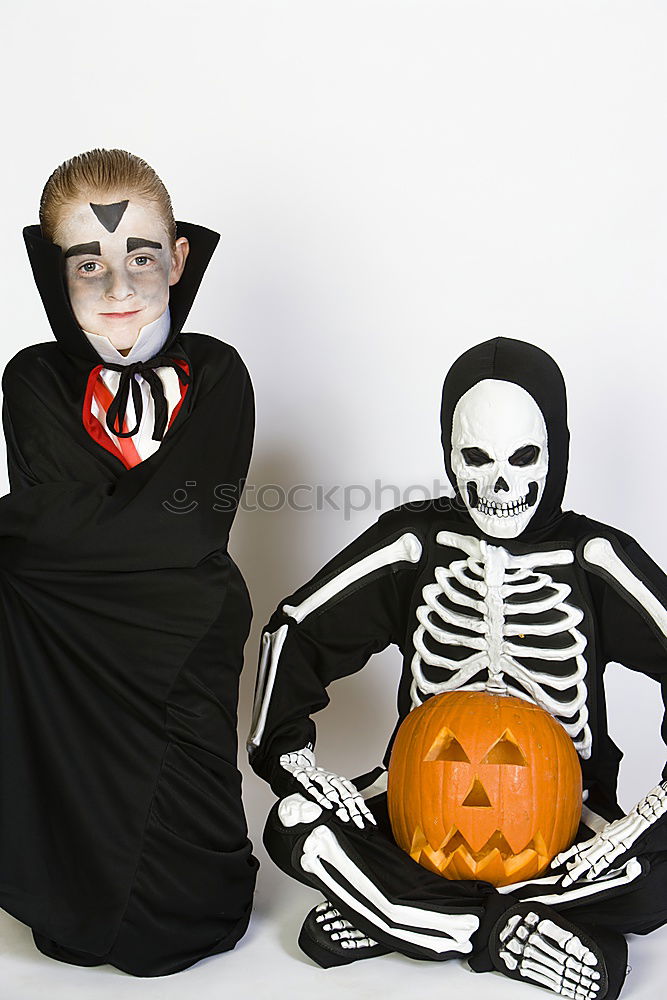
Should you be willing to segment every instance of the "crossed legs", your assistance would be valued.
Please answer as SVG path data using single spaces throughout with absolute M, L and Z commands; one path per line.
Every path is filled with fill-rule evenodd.
M 628 961 L 623 932 L 645 933 L 667 919 L 658 909 L 667 894 L 656 890 L 658 880 L 667 888 L 667 854 L 658 853 L 627 861 L 598 884 L 573 885 L 563 892 L 555 875 L 499 890 L 483 882 L 448 881 L 421 867 L 397 847 L 391 836 L 384 794 L 367 800 L 377 821 L 377 828 L 356 829 L 310 803 L 306 812 L 290 809 L 291 796 L 276 805 L 268 818 L 264 839 L 270 855 L 287 874 L 322 891 L 326 901 L 309 914 L 299 939 L 303 949 L 321 965 L 333 965 L 395 951 L 416 959 L 439 961 L 466 956 L 475 972 L 496 969 L 513 978 L 547 986 L 559 995 L 586 1000 L 614 1000 L 622 986 Z

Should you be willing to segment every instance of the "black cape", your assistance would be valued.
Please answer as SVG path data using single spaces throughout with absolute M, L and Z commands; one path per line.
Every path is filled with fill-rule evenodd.
M 236 762 L 236 716 L 238 677 L 251 616 L 250 601 L 241 575 L 227 552 L 228 537 L 251 452 L 255 415 L 250 379 L 236 349 L 209 336 L 180 332 L 219 237 L 207 229 L 179 222 L 177 231 L 190 239 L 191 251 L 181 280 L 170 291 L 171 332 L 160 354 L 187 361 L 192 376 L 182 403 L 157 452 L 131 469 L 88 434 L 81 416 L 89 372 L 101 361 L 76 322 L 66 295 L 61 249 L 41 237 L 38 225 L 24 231 L 33 272 L 57 341 L 28 346 L 11 359 L 3 374 L 3 416 L 11 492 L 0 501 L 0 906 L 62 946 L 103 955 L 114 941 L 142 855 L 151 850 L 161 882 L 174 878 L 191 888 L 193 921 L 215 915 L 221 936 L 247 921 L 257 866 L 247 835 Z

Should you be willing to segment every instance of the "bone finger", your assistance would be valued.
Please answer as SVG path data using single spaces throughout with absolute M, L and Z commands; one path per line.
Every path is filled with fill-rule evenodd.
M 623 853 L 623 849 L 619 848 L 618 850 L 600 860 L 592 865 L 588 876 L 588 880 L 594 880 L 604 873 L 609 870 L 612 864 L 619 855 Z
M 525 942 L 528 938 L 532 929 L 526 925 L 525 918 L 516 930 L 516 935 L 520 940 Z
M 540 984 L 556 992 L 560 991 L 558 981 L 548 974 L 540 967 L 533 968 L 531 963 L 521 963 L 519 970 L 520 974 L 524 977 Z
M 540 976 L 549 983 L 552 990 L 563 995 L 569 995 L 573 997 L 580 997 L 589 1000 L 595 996 L 595 991 L 600 987 L 593 987 L 592 991 L 583 987 L 579 983 L 565 980 L 561 974 L 546 967 L 539 961 L 534 961 L 527 958 L 521 963 L 520 970 L 521 974 L 532 973 Z
M 547 939 L 540 930 L 531 934 L 528 945 L 538 949 L 547 956 L 564 966 L 567 955 L 562 944 L 554 944 L 552 939 Z
M 517 925 L 521 922 L 522 918 L 519 914 L 514 914 L 508 921 L 499 936 L 502 943 L 503 943 L 511 936 L 512 936 Z
M 585 947 L 578 937 L 572 935 L 569 940 L 564 943 L 563 947 L 568 956 L 573 956 L 586 966 L 590 967 L 597 966 L 598 962 L 597 958 L 590 950 Z
M 552 948 L 546 951 L 531 944 L 527 944 L 523 952 L 525 959 L 531 959 L 546 966 L 557 975 L 562 976 L 564 972 L 564 956 L 562 952 Z
M 553 859 L 550 865 L 551 868 L 555 868 L 564 864 L 578 853 L 578 848 L 573 847 L 556 855 Z
M 518 966 L 518 959 L 507 950 L 500 950 L 500 956 L 505 964 L 511 971 L 515 971 Z
M 579 976 L 583 979 L 587 980 L 600 980 L 600 973 L 588 965 L 584 965 L 581 961 L 571 956 L 567 956 L 565 963 L 565 976 Z
M 368 948 L 378 943 L 369 938 L 363 937 L 362 938 L 353 940 L 344 940 L 340 942 L 343 948 L 350 949 Z
M 595 994 L 579 987 L 575 987 L 563 985 L 560 991 L 561 995 L 571 1000 L 594 1000 Z
M 565 969 L 563 973 L 563 979 L 574 986 L 580 986 L 589 990 L 600 990 L 600 984 L 595 982 L 587 975 L 585 966 L 580 966 L 580 971 L 573 969 Z M 596 973 L 596 978 L 600 979 L 600 974 Z
M 331 809 L 333 805 L 330 801 L 310 779 L 306 774 L 299 775 L 295 774 L 294 776 L 297 780 L 306 790 L 309 794 L 320 806 Z
M 365 947 L 369 947 L 377 943 L 371 939 L 367 938 L 359 941 L 353 940 L 344 940 L 340 942 L 342 948 L 348 949 L 356 949 Z
M 353 796 L 351 796 L 343 801 L 351 818 L 359 828 L 364 828 L 365 821 L 372 820 L 374 823 L 374 818 L 365 804 L 363 798 L 357 793 Z
M 565 887 L 585 877 L 589 871 L 589 867 L 588 862 L 584 861 L 579 863 L 564 875 L 562 881 L 562 886 Z
M 333 775 L 329 777 L 331 785 L 335 788 L 341 799 L 341 803 L 349 799 L 358 795 L 356 787 L 347 779 L 341 776 Z
M 562 977 L 540 961 L 535 961 L 529 958 L 524 958 L 520 966 L 520 970 L 523 974 L 524 970 L 536 973 L 542 976 L 552 984 L 552 988 L 558 991 L 562 983 Z
M 323 925 L 323 929 L 326 931 L 339 931 L 347 929 L 352 926 L 349 921 L 344 918 L 330 922 Z
M 364 934 L 360 931 L 352 927 L 349 927 L 339 932 L 338 939 L 345 940 L 359 940 L 364 937 Z
M 331 780 L 326 774 L 318 774 L 314 776 L 314 780 L 319 782 L 323 792 L 329 799 L 331 801 L 337 805 L 345 805 L 336 782 Z
M 542 935 L 550 938 L 562 947 L 573 937 L 573 933 L 561 927 L 551 920 L 546 918 L 541 920 L 538 926 L 538 932 Z
M 590 981 L 573 979 L 570 976 L 563 979 L 563 988 L 567 988 L 572 991 L 572 996 L 583 997 L 594 997 L 600 988 L 599 984 L 592 984 Z
M 594 983 L 591 977 L 600 978 L 599 973 L 592 973 L 577 960 L 567 957 L 563 963 L 564 954 L 560 952 L 561 958 L 560 962 L 529 944 L 524 951 L 524 960 L 533 962 L 539 965 L 544 965 L 564 983 L 569 985 L 573 989 L 581 988 L 587 991 L 597 992 L 600 988 L 598 984 Z
M 362 796 L 358 795 L 358 806 L 361 814 L 369 820 L 372 824 L 377 825 L 377 822 L 372 812 L 366 803 Z
M 597 965 L 597 960 L 594 954 L 588 949 L 583 944 L 575 934 L 560 927 L 551 920 L 545 919 L 540 922 L 539 927 L 539 931 L 556 941 L 567 953 L 579 959 L 585 964 L 590 966 Z
M 361 931 L 356 928 L 352 927 L 348 932 L 349 936 L 359 940 L 366 939 L 366 935 Z

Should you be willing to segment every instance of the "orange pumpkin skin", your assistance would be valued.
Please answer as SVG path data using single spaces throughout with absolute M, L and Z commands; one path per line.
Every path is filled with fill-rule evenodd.
M 436 695 L 406 716 L 395 738 L 388 773 L 388 809 L 394 837 L 399 846 L 425 867 L 450 879 L 478 879 L 500 886 L 534 878 L 543 872 L 555 855 L 572 844 L 581 817 L 582 777 L 578 755 L 569 736 L 560 724 L 542 708 L 514 697 L 462 691 Z

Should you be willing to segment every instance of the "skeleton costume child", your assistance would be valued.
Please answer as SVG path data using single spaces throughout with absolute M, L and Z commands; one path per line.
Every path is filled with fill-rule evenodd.
M 110 964 L 138 976 L 165 975 L 234 946 L 248 924 L 257 866 L 247 834 L 236 761 L 236 712 L 238 681 L 251 613 L 246 586 L 226 547 L 236 508 L 230 489 L 217 504 L 214 491 L 222 484 L 239 488 L 249 465 L 254 422 L 252 387 L 244 365 L 234 348 L 206 335 L 180 332 L 219 237 L 207 229 L 179 222 L 178 230 L 192 246 L 181 280 L 171 288 L 168 313 L 144 329 L 130 354 L 115 360 L 110 343 L 103 358 L 75 321 L 65 289 L 62 250 L 30 226 L 24 233 L 34 275 L 57 342 L 25 347 L 7 364 L 3 377 L 3 414 L 11 492 L 0 501 L 0 608 L 0 905 L 31 927 L 37 948 L 56 959 L 83 965 Z
M 617 803 L 616 786 L 621 752 L 608 736 L 603 679 L 605 664 L 614 660 L 667 684 L 667 579 L 629 535 L 562 508 L 569 442 L 564 382 L 556 363 L 538 347 L 499 337 L 469 350 L 453 365 L 444 384 L 441 419 L 445 466 L 458 495 L 392 509 L 279 606 L 264 633 L 249 751 L 253 766 L 282 798 L 269 815 L 264 839 L 269 852 L 283 870 L 323 892 L 327 900 L 308 915 L 300 937 L 302 948 L 322 965 L 334 965 L 394 950 L 414 958 L 437 960 L 466 956 L 475 971 L 497 970 L 520 981 L 536 982 L 566 997 L 615 1000 L 626 974 L 625 932 L 646 933 L 667 921 L 667 783 L 657 784 L 626 817 Z M 572 739 L 582 765 L 585 805 L 576 845 L 557 858 L 542 877 L 497 889 L 482 881 L 449 881 L 423 868 L 393 843 L 386 809 L 386 772 L 393 735 L 382 766 L 352 782 L 318 767 L 314 757 L 315 727 L 309 716 L 328 704 L 328 683 L 359 670 L 372 655 L 394 642 L 403 652 L 397 727 L 410 710 L 443 691 L 472 690 L 512 695 L 539 704 L 556 718 Z

